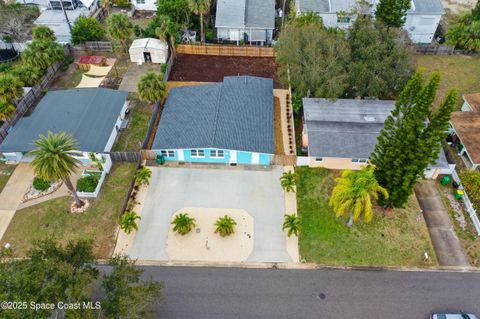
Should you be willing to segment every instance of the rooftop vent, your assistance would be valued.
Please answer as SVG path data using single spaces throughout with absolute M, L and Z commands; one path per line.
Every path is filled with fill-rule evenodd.
M 368 116 L 364 116 L 364 120 L 368 122 L 373 122 L 375 121 L 375 117 L 374 116 L 370 116 L 366 115 Z

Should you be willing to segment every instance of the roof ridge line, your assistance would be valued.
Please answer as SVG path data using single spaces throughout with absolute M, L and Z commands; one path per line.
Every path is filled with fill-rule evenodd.
M 221 82 L 219 91 L 217 96 L 216 105 L 216 111 L 214 121 L 214 130 L 212 135 L 211 146 L 212 147 L 213 147 L 217 132 L 218 122 L 218 118 L 220 107 L 220 98 L 222 93 L 223 87 L 223 82 Z M 223 80 L 225 80 L 224 78 Z

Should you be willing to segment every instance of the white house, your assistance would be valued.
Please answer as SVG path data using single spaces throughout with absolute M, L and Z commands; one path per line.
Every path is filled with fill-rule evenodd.
M 152 38 L 135 39 L 129 49 L 129 54 L 131 62 L 141 64 L 146 62 L 159 63 L 166 63 L 168 59 L 168 45 L 166 41 Z
M 158 1 L 154 0 L 132 0 L 132 2 L 131 2 L 135 9 L 141 11 L 156 11 L 157 9 L 156 2 Z
M 441 0 L 412 0 L 410 9 L 407 14 L 405 24 L 403 28 L 408 32 L 412 41 L 416 43 L 430 43 L 433 39 L 435 33 L 441 18 L 444 12 Z M 355 18 L 354 10 L 358 7 L 356 0 L 295 0 L 295 10 L 297 15 L 308 12 L 313 12 L 319 14 L 322 18 L 323 22 L 326 27 L 337 27 L 346 29 L 351 25 Z M 374 12 L 379 0 L 367 0 L 372 6 L 372 15 Z
M 275 27 L 275 0 L 217 0 L 215 28 L 217 29 L 217 38 L 222 41 L 230 41 L 239 43 L 241 41 L 252 44 L 271 44 L 273 36 L 273 31 Z

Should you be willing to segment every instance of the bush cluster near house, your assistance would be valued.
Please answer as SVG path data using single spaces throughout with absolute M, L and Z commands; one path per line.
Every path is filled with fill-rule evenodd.
M 95 190 L 97 186 L 99 181 L 99 177 L 95 174 L 91 174 L 81 178 L 77 181 L 76 190 L 80 192 L 86 192 L 91 193 L 95 192 Z
M 480 50 L 480 1 L 477 1 L 475 8 L 470 12 L 459 16 L 453 24 L 449 29 L 446 35 L 447 43 L 451 45 L 454 45 L 458 48 L 472 51 L 476 51 Z
M 398 29 L 388 27 L 379 21 L 373 21 L 370 17 L 359 16 L 348 31 L 348 35 L 338 29 L 325 28 L 321 22 L 321 18 L 307 13 L 290 21 L 280 35 L 278 42 L 275 48 L 280 77 L 284 83 L 288 83 L 288 68 L 290 72 L 290 84 L 297 95 L 328 98 L 351 97 L 362 97 L 395 98 L 413 72 L 413 66 L 406 48 L 399 41 L 400 33 Z
M 474 207 L 478 211 L 480 211 L 480 172 L 476 171 L 469 170 L 465 170 L 460 173 L 460 177 L 463 185 Z
M 81 44 L 88 41 L 99 41 L 105 39 L 105 31 L 100 23 L 96 19 L 92 17 L 88 17 L 80 16 L 75 22 L 72 28 L 71 35 L 73 45 L 74 44 Z
M 35 177 L 33 181 L 33 186 L 36 190 L 40 191 L 44 191 L 48 189 L 50 187 L 51 183 L 48 181 L 40 177 Z

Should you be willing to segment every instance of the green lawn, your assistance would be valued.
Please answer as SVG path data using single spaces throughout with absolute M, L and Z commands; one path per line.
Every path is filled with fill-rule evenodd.
M 351 229 L 345 226 L 347 220 L 343 218 L 337 219 L 328 204 L 329 196 L 333 187 L 335 177 L 339 176 L 340 172 L 321 168 L 315 169 L 303 167 L 296 169 L 299 176 L 299 182 L 297 186 L 297 194 L 298 210 L 302 220 L 303 229 L 299 238 L 300 254 L 307 262 L 332 265 L 398 266 L 433 266 L 437 264 L 427 229 L 423 219 L 417 222 L 416 218 L 420 210 L 415 197 L 413 195 L 405 209 L 396 209 L 392 216 L 375 215 L 373 221 L 367 224 L 357 223 Z M 425 249 L 432 258 L 432 262 L 428 263 L 423 262 L 422 257 Z
M 86 213 L 78 214 L 70 214 L 69 207 L 72 202 L 72 197 L 64 197 L 52 200 L 27 208 L 17 211 L 1 241 L 2 246 L 7 242 L 11 243 L 17 255 L 23 256 L 34 241 L 41 239 L 53 237 L 64 243 L 72 239 L 85 238 L 94 240 L 95 253 L 98 258 L 108 258 L 113 251 L 116 235 L 117 220 L 134 173 L 136 164 L 120 163 L 114 165 L 102 188 L 101 192 L 98 198 L 94 200 L 90 199 L 91 206 Z
M 130 114 L 130 122 L 127 128 L 119 134 L 117 141 L 113 147 L 113 151 L 139 151 L 147 134 L 150 120 L 153 112 L 153 105 L 147 103 L 139 100 L 136 94 L 130 94 L 129 96 L 131 113 Z
M 480 57 L 476 57 L 457 55 L 440 56 L 438 55 L 416 55 L 417 66 L 426 71 L 427 74 L 433 71 L 439 71 L 442 76 L 442 80 L 440 84 L 438 97 L 444 97 L 451 88 L 456 88 L 459 92 L 460 96 L 464 94 L 480 92 Z M 463 103 L 459 102 L 459 107 Z
M 1 192 L 7 183 L 11 175 L 15 169 L 16 167 L 16 165 L 9 165 L 1 163 L 0 164 L 0 192 Z

